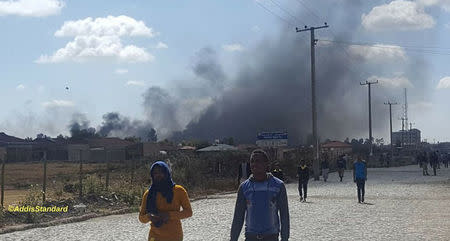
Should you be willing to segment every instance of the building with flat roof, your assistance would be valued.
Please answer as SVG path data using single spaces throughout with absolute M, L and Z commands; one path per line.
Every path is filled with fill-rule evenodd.
M 392 135 L 392 141 L 394 145 L 407 146 L 415 145 L 419 145 L 421 142 L 421 134 L 420 130 L 416 129 L 412 129 L 408 130 L 402 130 L 397 132 L 393 132 Z

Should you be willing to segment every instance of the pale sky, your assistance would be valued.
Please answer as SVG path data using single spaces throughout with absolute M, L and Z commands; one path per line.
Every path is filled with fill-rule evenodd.
M 269 39 L 283 40 L 279 37 L 287 33 L 309 40 L 309 33 L 295 33 L 295 27 L 318 26 L 326 20 L 331 27 L 316 32 L 318 43 L 318 67 L 328 44 L 340 44 L 343 48 L 343 58 L 353 58 L 353 61 L 366 60 L 372 71 L 361 72 L 361 81 L 378 79 L 381 85 L 399 94 L 393 100 L 390 96 L 385 98 L 403 104 L 403 88 L 408 88 L 409 118 L 422 132 L 422 138 L 431 141 L 450 141 L 449 111 L 450 89 L 450 0 L 381 1 L 325 0 L 181 0 L 176 1 L 136 0 L 121 1 L 117 0 L 0 0 L 0 27 L 3 33 L 0 39 L 0 83 L 1 91 L 0 132 L 24 138 L 42 133 L 52 136 L 69 134 L 68 127 L 74 113 L 81 113 L 90 121 L 90 125 L 96 127 L 102 124 L 102 116 L 109 112 L 117 112 L 132 120 L 148 120 L 158 127 L 162 124 L 148 116 L 143 107 L 145 92 L 153 86 L 159 86 L 169 91 L 185 84 L 182 80 L 193 79 L 192 65 L 201 50 L 206 47 L 213 50 L 229 80 L 239 72 L 239 58 Z M 192 120 L 196 119 L 215 100 L 214 91 L 181 101 L 196 107 L 192 110 L 177 113 L 181 130 Z M 405 73 L 403 66 L 418 59 L 426 64 L 426 78 L 411 80 L 411 73 Z M 400 129 L 401 104 L 394 107 L 394 130 Z M 386 127 L 373 136 L 388 139 L 388 121 Z M 337 36 L 350 33 L 351 37 L 341 43 L 332 40 Z M 348 12 L 338 6 L 345 4 L 362 5 Z M 346 16 L 352 14 L 352 21 L 347 24 L 338 20 Z M 233 81 L 227 81 L 223 89 L 233 88 Z M 418 81 L 429 87 L 421 95 L 422 87 Z M 390 66 L 374 72 L 383 63 Z M 309 55 L 305 54 L 305 61 L 309 64 Z M 420 67 L 413 70 L 421 73 Z M 366 93 L 366 89 L 361 87 L 361 92 Z M 353 71 L 358 67 L 349 66 Z

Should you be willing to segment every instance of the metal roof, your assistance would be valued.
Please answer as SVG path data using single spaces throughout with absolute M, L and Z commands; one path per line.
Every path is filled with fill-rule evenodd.
M 224 144 L 215 144 L 198 150 L 196 151 L 200 152 L 205 152 L 222 151 L 235 151 L 239 150 L 235 147 L 230 145 Z

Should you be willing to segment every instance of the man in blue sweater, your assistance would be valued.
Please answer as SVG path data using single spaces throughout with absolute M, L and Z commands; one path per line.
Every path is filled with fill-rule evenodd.
M 235 208 L 230 238 L 231 241 L 236 241 L 238 240 L 245 218 L 245 241 L 278 241 L 281 232 L 281 241 L 288 241 L 289 237 L 289 214 L 288 203 L 285 185 L 282 181 L 267 172 L 270 162 L 267 154 L 262 149 L 257 149 L 252 152 L 250 159 L 250 166 L 252 173 L 249 179 L 243 182 L 239 187 Z
M 367 167 L 366 162 L 362 160 L 361 156 L 358 156 L 358 158 L 356 162 L 354 162 L 353 167 L 353 177 L 354 181 L 357 185 L 358 202 L 360 203 L 364 203 L 365 187 L 365 182 L 367 179 Z

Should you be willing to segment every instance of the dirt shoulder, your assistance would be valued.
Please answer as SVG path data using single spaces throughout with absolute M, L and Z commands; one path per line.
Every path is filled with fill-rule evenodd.
M 101 195 L 89 195 L 81 199 L 70 199 L 58 201 L 48 202 L 44 205 L 29 206 L 29 208 L 44 208 L 58 207 L 62 208 L 67 207 L 67 211 L 53 212 L 31 212 L 28 210 L 20 210 L 20 206 L 14 206 L 6 207 L 6 210 L 0 211 L 0 234 L 8 233 L 36 228 L 40 228 L 64 224 L 84 221 L 90 219 L 104 216 L 138 212 L 140 203 L 131 205 L 121 200 L 121 198 L 114 195 L 108 197 Z M 198 192 L 193 192 L 190 198 L 191 202 L 209 198 L 207 197 L 236 192 L 230 189 L 230 191 L 222 191 L 214 190 Z

